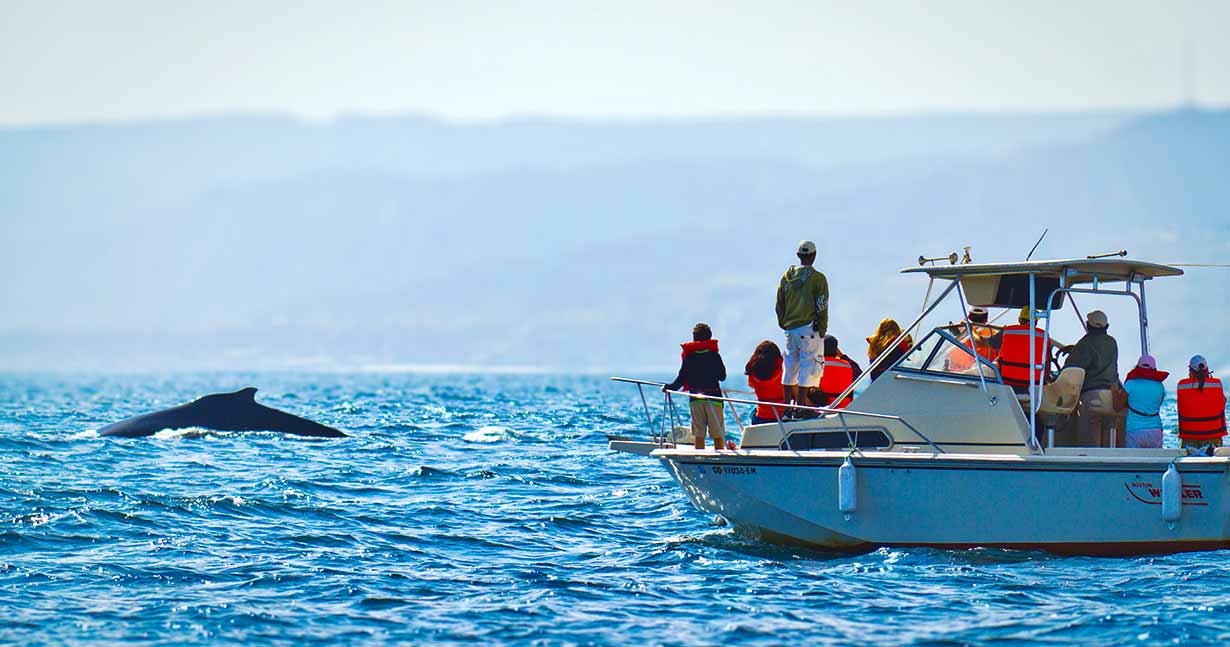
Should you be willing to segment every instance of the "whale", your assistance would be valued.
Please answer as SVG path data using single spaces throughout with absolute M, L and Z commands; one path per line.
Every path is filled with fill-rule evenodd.
M 255 401 L 256 387 L 247 387 L 235 392 L 206 395 L 186 404 L 137 416 L 108 425 L 98 430 L 99 436 L 133 438 L 152 436 L 160 431 L 187 428 L 201 428 L 220 431 L 268 431 L 308 437 L 333 438 L 346 437 L 346 434 L 334 428 L 260 404 Z

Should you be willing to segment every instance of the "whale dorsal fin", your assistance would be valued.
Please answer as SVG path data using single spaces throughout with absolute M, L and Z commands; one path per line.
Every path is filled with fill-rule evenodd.
M 229 395 L 234 398 L 246 402 L 254 402 L 254 397 L 258 389 L 254 387 L 246 387 Z

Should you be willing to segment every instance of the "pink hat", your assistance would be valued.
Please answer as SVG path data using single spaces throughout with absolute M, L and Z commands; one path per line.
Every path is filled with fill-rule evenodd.
M 1138 367 L 1156 370 L 1156 362 L 1154 357 L 1150 355 L 1141 356 L 1136 365 Z

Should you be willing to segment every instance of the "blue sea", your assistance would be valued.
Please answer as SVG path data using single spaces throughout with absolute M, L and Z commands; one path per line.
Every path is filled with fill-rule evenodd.
M 882 550 L 860 555 L 835 555 L 750 541 L 692 507 L 657 461 L 609 452 L 607 434 L 646 435 L 636 389 L 594 377 L 511 375 L 212 373 L 150 376 L 0 376 L 0 644 L 267 645 L 497 644 L 518 645 L 1221 645 L 1230 641 L 1230 553 L 1218 552 L 1126 559 L 1075 558 L 997 550 Z M 144 439 L 101 439 L 92 430 L 118 419 L 249 385 L 259 387 L 258 400 L 348 431 L 350 439 L 312 440 L 261 433 L 171 432 Z

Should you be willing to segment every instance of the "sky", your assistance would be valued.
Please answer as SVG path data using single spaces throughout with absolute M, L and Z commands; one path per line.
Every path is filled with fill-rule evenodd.
M 981 0 L 848 2 L 563 1 L 559 2 L 314 2 L 114 0 L 110 1 L 0 0 L 0 125 L 16 126 L 244 112 L 278 112 L 319 120 L 346 114 L 420 113 L 460 121 L 545 116 L 591 119 L 766 115 L 894 114 L 947 111 L 1033 111 L 1171 107 L 1189 100 L 1208 107 L 1230 105 L 1230 42 L 1222 31 L 1230 21 L 1230 2 L 1191 0 L 1175 3 L 1092 0 L 1081 2 L 1010 2 Z

